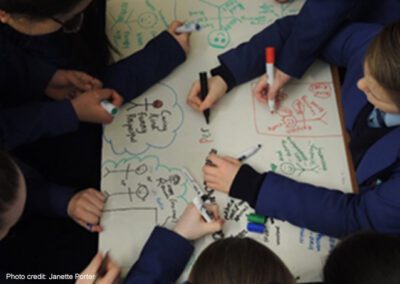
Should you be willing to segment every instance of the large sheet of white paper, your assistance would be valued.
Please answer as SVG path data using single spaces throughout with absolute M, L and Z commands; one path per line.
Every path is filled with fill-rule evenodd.
M 102 221 L 105 230 L 100 236 L 100 250 L 109 250 L 112 257 L 127 271 L 137 258 L 152 229 L 156 224 L 172 228 L 185 207 L 197 194 L 181 169 L 185 166 L 202 185 L 201 168 L 210 149 L 215 148 L 222 154 L 236 156 L 249 147 L 262 143 L 262 149 L 246 162 L 259 171 L 274 171 L 294 179 L 345 191 L 351 191 L 351 182 L 330 70 L 328 66 L 320 62 L 315 63 L 301 81 L 294 81 L 286 87 L 280 103 L 279 111 L 272 115 L 251 96 L 251 89 L 256 80 L 234 89 L 211 111 L 211 123 L 207 125 L 203 116 L 186 106 L 186 97 L 193 81 L 198 78 L 198 72 L 209 70 L 218 64 L 217 55 L 245 41 L 279 17 L 298 12 L 304 1 L 297 0 L 281 5 L 272 0 L 148 0 L 144 1 L 110 0 L 108 4 L 108 32 L 113 43 L 124 57 L 143 47 L 146 42 L 166 28 L 173 19 L 199 22 L 203 28 L 200 32 L 193 33 L 191 39 L 192 50 L 186 62 L 165 79 L 132 102 L 128 102 L 111 125 L 104 128 L 102 175 L 102 190 L 108 197 Z M 334 238 L 294 226 L 284 221 L 268 219 L 266 234 L 251 233 L 246 230 L 246 215 L 255 211 L 246 203 L 217 193 L 215 197 L 227 222 L 223 231 L 225 236 L 246 236 L 251 237 L 266 245 L 280 256 L 300 282 L 321 280 L 321 269 L 326 257 L 338 241 Z M 218 236 L 210 236 L 196 242 L 196 251 L 180 280 L 185 279 L 196 257 L 204 248 Z

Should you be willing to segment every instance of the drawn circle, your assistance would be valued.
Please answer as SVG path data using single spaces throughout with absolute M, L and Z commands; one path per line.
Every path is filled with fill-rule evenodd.
M 162 107 L 163 106 L 163 102 L 160 100 L 155 100 L 154 102 L 153 100 L 152 106 L 157 109 Z
M 138 24 L 143 28 L 148 29 L 153 27 L 157 24 L 158 20 L 156 15 L 153 13 L 147 12 L 142 14 L 141 14 L 138 19 Z
M 223 30 L 215 30 L 208 34 L 208 41 L 210 46 L 215 48 L 222 49 L 226 48 L 230 42 L 230 34 Z
M 290 128 L 294 128 L 297 124 L 297 119 L 293 116 L 285 116 L 287 117 L 283 117 L 283 123 L 284 123 L 286 127 Z
M 142 185 L 137 188 L 136 194 L 138 198 L 144 201 L 149 194 L 149 191 L 147 187 L 148 186 Z
M 295 173 L 296 169 L 293 165 L 293 164 L 287 162 L 280 164 L 280 169 L 282 173 L 289 175 L 293 175 Z

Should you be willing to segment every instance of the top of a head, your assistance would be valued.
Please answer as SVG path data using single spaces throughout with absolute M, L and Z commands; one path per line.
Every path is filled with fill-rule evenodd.
M 42 19 L 47 18 L 58 15 L 67 13 L 73 10 L 82 0 L 24 0 L 0 0 L 0 9 L 10 14 L 14 14 L 23 16 L 28 17 L 34 19 Z
M 396 236 L 385 235 L 372 232 L 365 232 L 355 234 L 344 239 L 332 252 L 329 256 L 324 268 L 324 283 L 327 284 L 385 284 L 395 284 L 399 283 L 400 275 L 400 242 L 400 238 Z
M 391 96 L 396 103 L 400 106 L 400 51 L 400 23 L 396 23 L 384 27 L 381 31 L 371 42 L 367 50 L 365 57 L 365 63 L 368 67 L 370 74 Z
M 0 151 L 0 229 L 3 225 L 3 221 L 1 217 L 1 214 L 9 210 L 10 207 L 12 207 L 17 198 L 19 183 L 19 172 L 17 167 L 10 156 L 4 151 Z
M 251 284 L 256 283 L 273 284 L 294 284 L 295 280 L 283 262 L 271 250 L 252 239 L 248 238 L 231 237 L 217 241 L 209 245 L 201 254 L 193 266 L 189 279 L 191 284 Z

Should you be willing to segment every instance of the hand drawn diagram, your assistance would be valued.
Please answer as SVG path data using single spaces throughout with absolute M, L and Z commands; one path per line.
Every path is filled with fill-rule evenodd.
M 114 120 L 112 128 L 106 128 L 104 132 L 104 140 L 110 144 L 112 151 L 116 154 L 128 153 L 129 154 L 141 154 L 145 152 L 150 148 L 167 148 L 175 140 L 177 133 L 183 122 L 183 111 L 177 100 L 177 94 L 172 88 L 165 84 L 161 83 L 155 86 L 144 95 L 126 104 L 123 109 Z M 124 134 L 121 138 L 121 129 Z M 113 139 L 113 137 L 118 137 L 118 139 Z
M 116 161 L 108 160 L 103 162 L 102 169 L 102 189 L 107 199 L 102 219 L 105 230 L 100 239 L 100 247 L 108 249 L 127 270 L 137 258 L 141 248 L 155 226 L 159 225 L 171 227 L 176 221 L 195 194 L 186 177 L 179 169 L 169 167 L 160 163 L 159 158 L 155 156 L 145 156 L 144 158 L 130 157 Z M 121 243 L 112 242 L 114 234 L 118 234 Z
M 151 39 L 167 28 L 172 20 L 177 19 L 188 22 L 192 21 L 200 23 L 203 29 L 207 34 L 208 44 L 211 48 L 220 49 L 226 49 L 231 42 L 232 30 L 238 25 L 250 25 L 262 27 L 268 26 L 278 18 L 292 14 L 297 13 L 304 1 L 298 0 L 289 2 L 285 4 L 279 4 L 272 2 L 262 4 L 254 2 L 239 0 L 217 0 L 211 1 L 203 0 L 156 0 L 134 1 L 121 0 L 118 5 L 113 5 L 107 12 L 108 21 L 107 26 L 108 34 L 112 35 L 110 40 L 116 48 L 122 53 L 126 52 L 128 53 L 141 48 Z M 165 10 L 165 7 L 174 7 L 169 10 Z M 164 4 L 165 1 L 171 2 L 169 4 Z
M 289 3 L 281 5 L 272 2 L 260 4 L 248 1 L 232 0 L 215 0 L 211 1 L 205 0 L 176 0 L 175 13 L 176 18 L 181 19 L 185 19 L 199 23 L 208 34 L 207 38 L 209 46 L 216 49 L 226 49 L 231 42 L 231 33 L 235 26 L 242 24 L 266 27 L 279 18 L 290 14 L 297 13 L 303 2 L 304 1 L 290 1 Z
M 317 83 L 307 84 L 298 83 L 289 85 L 280 95 L 277 99 L 277 105 L 278 109 L 276 113 L 271 115 L 266 106 L 261 104 L 253 97 L 254 122 L 257 133 L 262 135 L 279 136 L 306 137 L 341 137 L 339 118 L 337 111 L 332 82 L 315 82 Z M 291 96 L 291 94 L 300 94 L 302 95 Z M 332 127 L 333 124 L 338 127 Z
M 149 0 L 132 2 L 132 1 L 122 0 L 118 5 L 114 5 L 108 9 L 107 14 L 108 18 L 107 25 L 108 34 L 111 35 L 111 42 L 120 52 L 129 51 L 133 51 L 134 48 L 142 48 L 146 43 L 168 27 L 172 17 L 165 15 L 165 11 L 157 8 L 157 1 L 151 1 Z
M 157 224 L 164 224 L 177 220 L 177 208 L 178 204 L 182 204 L 183 209 L 190 200 L 190 198 L 194 193 L 187 181 L 186 177 L 179 169 L 171 168 L 160 163 L 158 157 L 154 156 L 145 156 L 144 158 L 134 157 L 126 158 L 115 162 L 110 160 L 103 162 L 102 169 L 102 183 L 103 192 L 106 196 L 107 202 L 104 213 L 123 210 L 141 210 L 145 208 L 154 210 L 157 214 L 155 219 Z
M 313 142 L 309 142 L 303 148 L 290 137 L 288 137 L 281 140 L 281 148 L 276 153 L 278 160 L 276 163 L 271 163 L 270 167 L 272 172 L 278 172 L 286 176 L 294 178 L 298 177 L 307 173 L 312 173 L 317 175 L 328 171 L 328 165 L 325 156 L 323 147 L 319 147 Z

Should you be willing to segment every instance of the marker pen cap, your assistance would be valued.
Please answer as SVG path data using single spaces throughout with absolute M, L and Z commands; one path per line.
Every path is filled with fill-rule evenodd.
M 266 63 L 274 64 L 275 60 L 275 48 L 273 47 L 267 47 L 265 50 L 265 55 Z
M 260 224 L 265 224 L 267 219 L 266 217 L 261 215 L 252 213 L 252 214 L 247 215 L 247 219 L 249 223 L 250 222 Z
M 266 228 L 265 229 L 265 225 L 263 224 L 251 223 L 251 222 L 247 224 L 247 230 L 250 232 L 260 233 L 264 233 Z
M 118 108 L 110 102 L 105 100 L 101 102 L 101 106 L 111 115 L 114 117 L 118 112 Z

